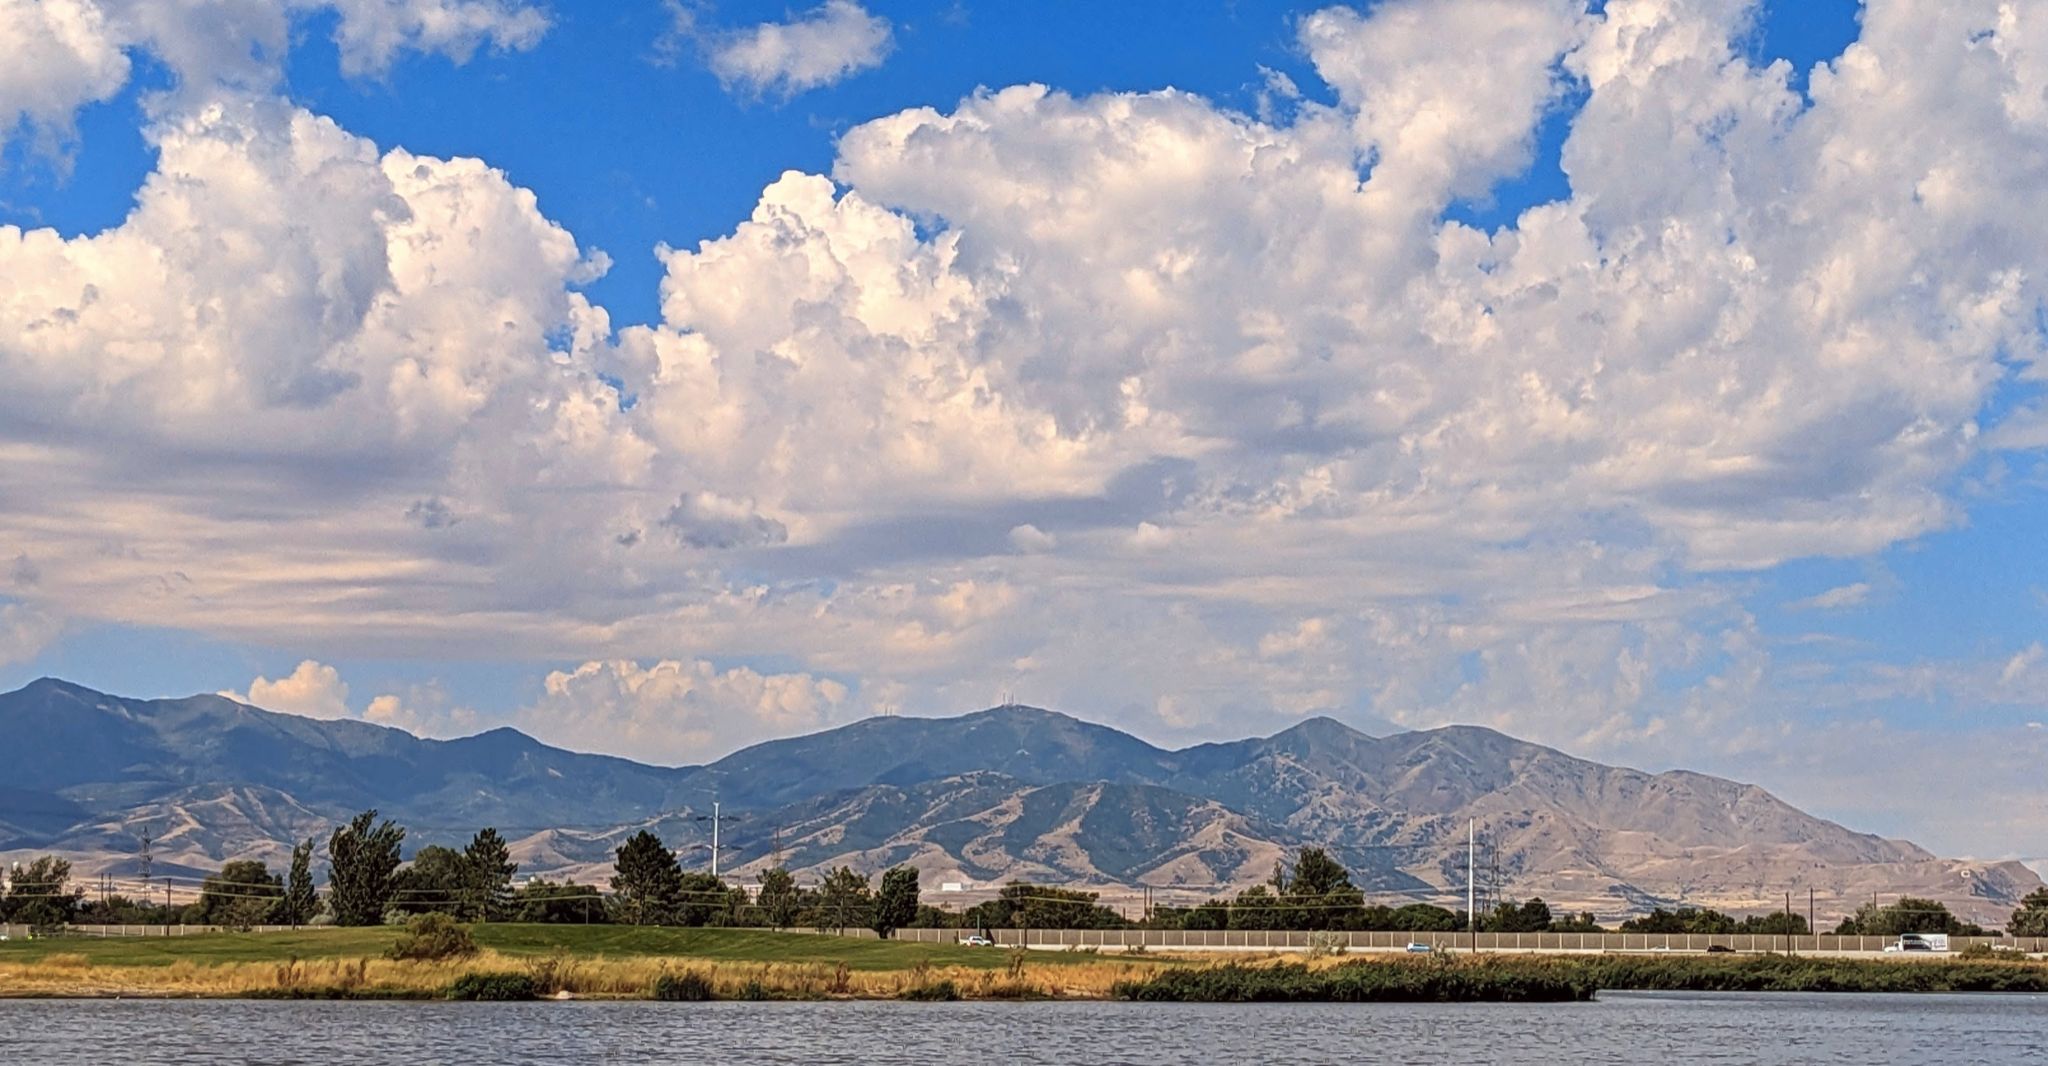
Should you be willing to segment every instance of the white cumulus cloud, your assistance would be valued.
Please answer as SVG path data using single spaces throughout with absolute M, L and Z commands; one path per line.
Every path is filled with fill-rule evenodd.
M 860 72 L 880 65 L 892 49 L 893 37 L 890 21 L 869 12 L 853 0 L 828 0 L 823 5 L 785 22 L 769 22 L 716 36 L 708 42 L 710 68 L 727 86 L 755 94 L 792 95 L 836 83 Z
M 222 691 L 219 695 L 263 709 L 321 719 L 340 719 L 354 716 L 349 704 L 349 687 L 336 668 L 313 660 L 304 660 L 287 676 L 274 680 L 259 675 L 250 684 L 246 692 Z
M 504 51 L 534 48 L 549 26 L 546 14 L 527 0 L 0 0 L 0 109 L 0 138 L 19 122 L 54 129 L 65 129 L 80 106 L 112 96 L 128 81 L 131 51 L 146 51 L 178 75 L 180 92 L 203 101 L 222 89 L 267 91 L 278 81 L 295 23 L 309 16 L 331 11 L 343 70 L 355 76 L 380 74 L 404 51 L 442 53 L 461 63 L 484 45 Z

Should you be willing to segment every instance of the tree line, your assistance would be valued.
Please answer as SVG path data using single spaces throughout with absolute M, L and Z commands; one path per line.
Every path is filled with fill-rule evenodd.
M 0 898 L 0 921 L 52 928 L 70 924 L 186 923 L 242 928 L 322 922 L 353 927 L 397 923 L 419 914 L 440 913 L 468 922 L 590 923 L 872 930 L 884 938 L 903 928 L 1000 929 L 1004 928 L 1453 932 L 1608 932 L 1591 913 L 1557 914 L 1541 898 L 1504 902 L 1476 916 L 1422 902 L 1394 906 L 1368 902 L 1346 868 L 1323 849 L 1305 846 L 1263 884 L 1192 906 L 1157 906 L 1135 918 L 1101 903 L 1098 893 L 1023 882 L 1011 882 L 993 899 L 956 912 L 922 903 L 918 871 L 905 865 L 888 869 L 875 881 L 844 865 L 806 887 L 784 866 L 761 871 L 755 893 L 707 873 L 683 870 L 677 853 L 644 829 L 617 847 L 609 894 L 592 885 L 536 878 L 514 887 L 518 867 L 498 831 L 485 827 L 461 850 L 431 844 L 402 861 L 405 828 L 369 809 L 333 831 L 326 840 L 328 875 L 324 893 L 313 881 L 314 838 L 298 843 L 281 875 L 257 860 L 232 860 L 203 880 L 195 901 L 179 907 L 118 895 L 92 900 L 70 878 L 71 864 L 55 855 L 16 865 Z M 1781 911 L 1736 918 L 1708 908 L 1659 908 L 1619 924 L 1624 933 L 1808 935 L 1805 916 Z M 1958 918 L 1936 901 L 1906 897 L 1887 905 L 1866 904 L 1836 926 L 1835 934 L 1893 936 L 1905 933 L 1996 934 Z M 2027 895 L 2006 925 L 2013 936 L 2048 936 L 2048 888 Z

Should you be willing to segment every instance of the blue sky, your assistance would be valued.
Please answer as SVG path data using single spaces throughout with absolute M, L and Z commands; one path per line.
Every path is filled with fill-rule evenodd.
M 462 0 L 464 29 L 407 20 L 441 0 L 407 0 L 376 15 L 310 1 L 219 24 L 105 0 L 95 21 L 50 26 L 16 99 L 1 93 L 0 225 L 20 228 L 0 251 L 19 293 L 0 313 L 9 522 L 0 526 L 0 685 L 52 674 L 132 695 L 225 691 L 285 709 L 453 734 L 510 722 L 556 743 L 680 762 L 878 711 L 963 712 L 1008 691 L 1171 744 L 1273 730 L 1310 713 L 1409 727 L 1473 720 L 1596 758 L 1727 772 L 1859 825 L 1981 855 L 2032 855 L 2023 834 L 2048 827 L 2048 793 L 2026 783 L 2043 742 L 2040 426 L 2040 209 L 2026 197 L 2045 135 L 2026 106 L 2034 61 L 1993 6 L 1693 1 L 1322 4 L 562 4 Z M 1904 764 L 1940 810 L 1902 800 L 1877 767 Z M 1990 824 L 1961 813 L 1997 796 L 2008 811 Z

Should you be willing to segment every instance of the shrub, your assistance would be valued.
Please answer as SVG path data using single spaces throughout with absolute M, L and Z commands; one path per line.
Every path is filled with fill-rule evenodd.
M 658 1001 L 679 1002 L 695 1002 L 713 1000 L 715 996 L 713 985 L 708 977 L 694 970 L 671 974 L 665 972 L 655 980 L 650 993 L 651 998 Z
M 915 985 L 904 992 L 902 998 L 906 1000 L 929 1002 L 947 1002 L 960 1000 L 961 995 L 953 980 L 946 979 L 934 982 L 922 983 Z
M 388 952 L 388 957 L 395 960 L 434 961 L 471 956 L 477 953 L 478 948 L 467 929 L 459 925 L 449 915 L 433 912 L 416 916 L 409 921 L 404 932 Z
M 537 998 L 538 991 L 532 977 L 519 973 L 474 973 L 463 975 L 450 985 L 446 997 L 453 1000 L 488 1002 L 521 1001 Z

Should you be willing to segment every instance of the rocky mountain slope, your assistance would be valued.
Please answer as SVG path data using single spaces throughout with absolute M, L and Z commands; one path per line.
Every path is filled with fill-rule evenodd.
M 750 747 L 704 767 L 663 768 L 551 748 L 509 729 L 441 742 L 374 725 L 277 715 L 214 696 L 131 701 L 48 679 L 0 698 L 0 858 L 53 849 L 77 856 L 81 869 L 133 873 L 138 835 L 153 833 L 158 868 L 199 872 L 240 856 L 279 862 L 290 845 L 372 805 L 411 828 L 410 843 L 457 843 L 483 824 L 505 832 L 526 870 L 603 877 L 613 847 L 636 829 L 654 828 L 693 865 L 708 865 L 710 801 L 721 801 L 723 866 L 742 877 L 779 862 L 808 873 L 848 864 L 871 871 L 906 861 L 926 872 L 928 884 L 992 885 L 1013 878 L 1156 891 L 1186 900 L 1262 880 L 1278 860 L 1305 843 L 1331 848 L 1365 887 L 1392 900 L 1463 895 L 1468 821 L 1479 826 L 1481 883 L 1494 894 L 1620 913 L 1665 901 L 1756 909 L 1813 887 L 1823 900 L 1858 901 L 1873 893 L 1929 895 L 1993 920 L 2041 881 L 2021 865 L 1944 861 L 1909 843 L 1862 834 L 1801 812 L 1756 787 L 1685 771 L 1654 774 L 1597 764 L 1481 728 L 1454 727 L 1374 738 L 1329 719 L 1312 719 L 1274 736 L 1167 751 L 1119 731 L 1043 710 L 1009 706 L 946 719 L 883 718 Z

